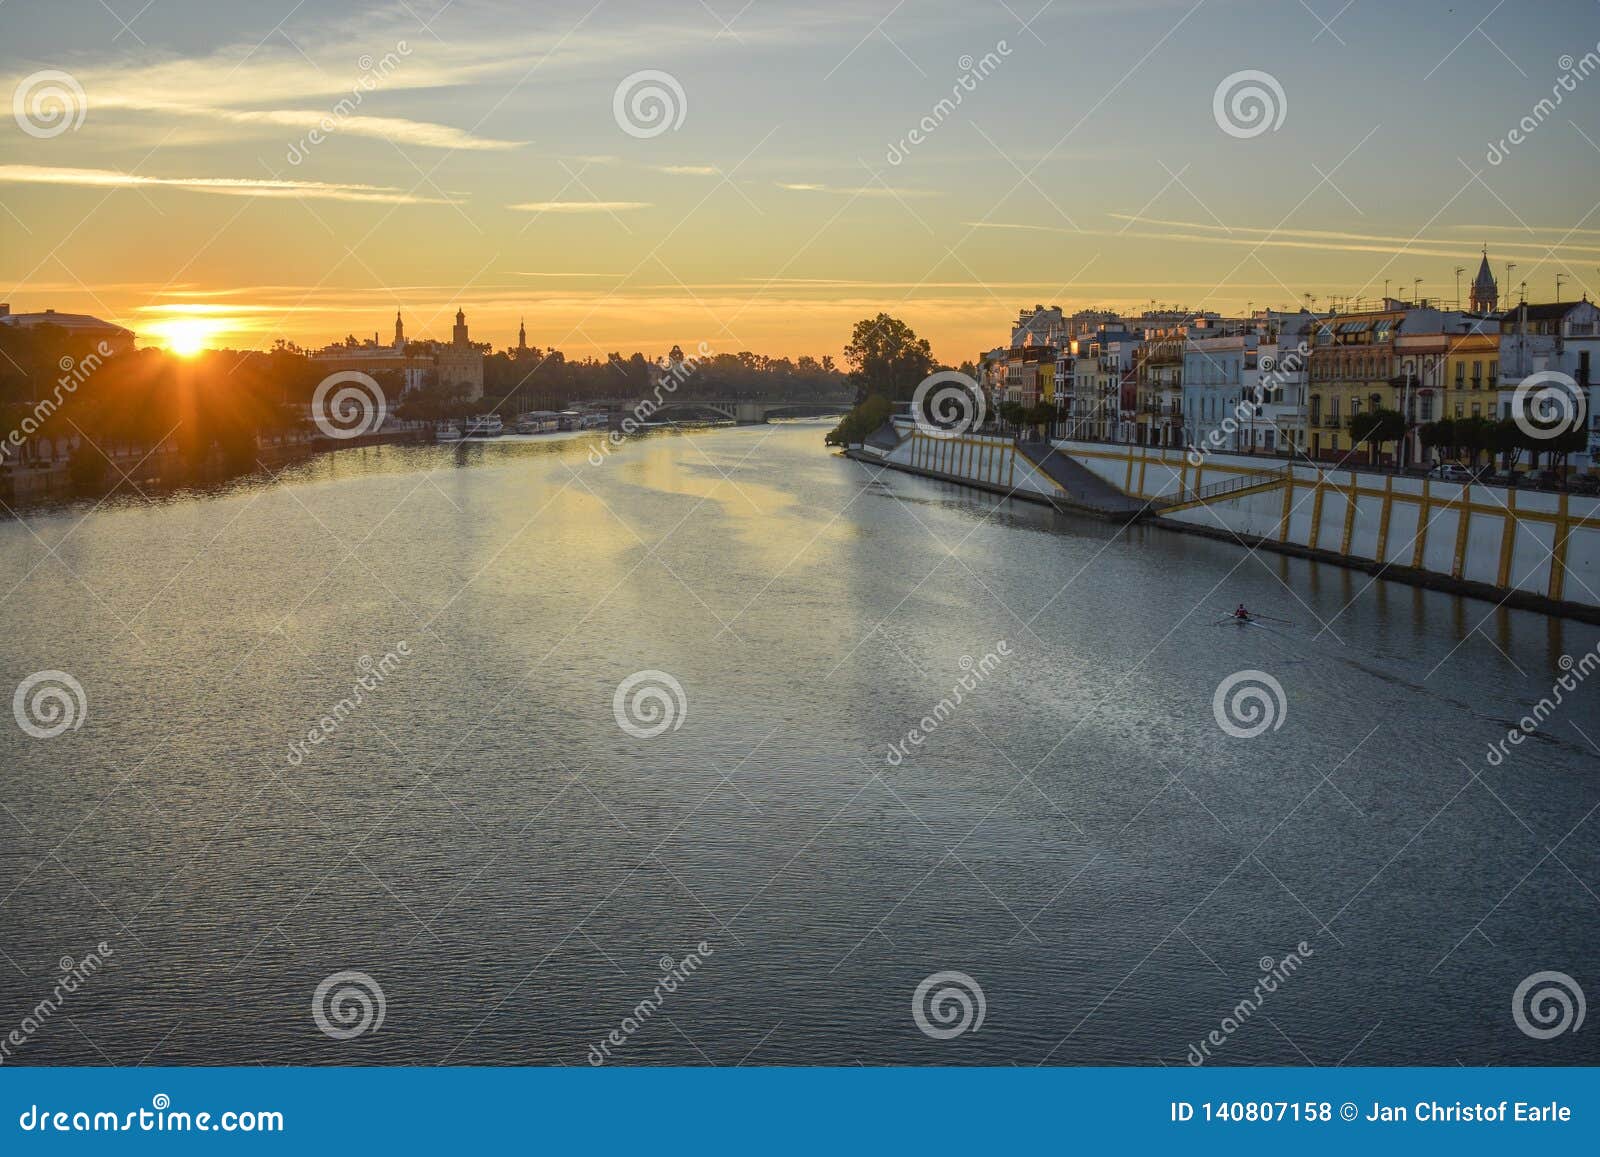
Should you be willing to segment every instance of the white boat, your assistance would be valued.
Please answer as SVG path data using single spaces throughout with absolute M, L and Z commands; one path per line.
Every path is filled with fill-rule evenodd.
M 477 416 L 467 419 L 464 432 L 464 437 L 499 437 L 504 431 L 504 423 L 498 415 L 492 413 Z
M 441 422 L 435 426 L 435 442 L 441 442 L 456 441 L 462 438 L 461 429 L 455 423 L 447 422 Z
M 552 411 L 532 411 L 519 415 L 517 423 L 517 431 L 524 434 L 539 434 L 557 431 L 560 427 L 560 415 Z

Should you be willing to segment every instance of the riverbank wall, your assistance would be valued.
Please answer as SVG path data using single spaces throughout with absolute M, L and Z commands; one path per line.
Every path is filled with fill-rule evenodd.
M 860 448 L 848 451 L 849 456 L 868 462 L 877 462 L 910 473 L 961 484 L 1018 499 L 1050 505 L 1058 509 L 1113 521 L 1128 522 L 1141 515 L 1140 505 L 1103 484 L 1044 443 L 1017 443 L 1014 439 L 989 435 L 932 436 L 908 421 L 899 419 L 878 431 Z
M 932 437 L 899 420 L 851 455 L 864 461 L 1120 521 L 1144 520 L 1169 529 L 1366 571 L 1388 579 L 1591 622 L 1600 621 L 1600 499 L 1563 493 L 1457 483 L 1244 455 L 1208 454 L 1194 460 L 1182 449 L 1067 441 L 1019 446 L 1010 439 L 988 436 Z M 1073 479 L 1072 469 L 1086 473 L 1127 500 L 1132 513 Z
M 242 472 L 228 469 L 220 453 L 197 466 L 185 458 L 173 445 L 166 445 L 155 453 L 123 454 L 101 460 L 99 482 L 88 486 L 74 479 L 67 455 L 43 464 L 11 465 L 0 470 L 0 501 L 21 504 L 103 496 L 127 485 L 148 493 L 157 493 L 184 486 L 216 484 Z M 259 445 L 255 457 L 255 467 L 273 470 L 324 452 L 381 445 L 425 443 L 435 439 L 431 424 L 399 429 L 389 429 L 344 440 L 319 437 Z M 77 452 L 100 455 L 94 447 L 80 447 Z

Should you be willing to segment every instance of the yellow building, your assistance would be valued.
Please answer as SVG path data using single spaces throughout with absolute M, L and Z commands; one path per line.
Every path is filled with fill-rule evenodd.
M 1396 374 L 1395 341 L 1409 312 L 1438 313 L 1434 311 L 1410 311 L 1399 302 L 1387 302 L 1384 310 L 1333 316 L 1316 323 L 1309 363 L 1308 385 L 1307 450 L 1309 457 L 1338 460 L 1349 454 L 1354 444 L 1347 430 L 1350 417 L 1375 408 L 1400 408 L 1394 381 Z
M 1402 412 L 1413 427 L 1448 418 L 1495 417 L 1499 338 L 1493 319 L 1390 300 L 1382 310 L 1334 316 L 1318 323 L 1310 360 L 1308 390 L 1308 453 L 1314 458 L 1339 460 L 1349 455 L 1355 443 L 1348 430 L 1351 417 L 1379 408 Z M 1419 460 L 1421 446 L 1414 435 L 1405 457 L 1412 464 Z M 1378 448 L 1382 458 L 1400 449 L 1392 442 Z
M 1492 421 L 1496 419 L 1499 369 L 1499 332 L 1475 333 L 1449 336 L 1445 357 L 1442 387 L 1443 404 L 1438 417 L 1452 419 L 1481 417 Z

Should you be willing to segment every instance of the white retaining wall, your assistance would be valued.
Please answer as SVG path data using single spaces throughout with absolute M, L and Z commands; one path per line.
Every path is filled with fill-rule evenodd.
M 1064 490 L 1018 451 L 1010 439 L 985 436 L 962 436 L 945 439 L 932 437 L 920 431 L 910 421 L 896 421 L 895 426 L 903 438 L 898 447 L 888 452 L 869 446 L 863 447 L 867 452 L 891 463 L 1020 492 L 1052 496 L 1065 494 Z
M 1214 499 L 1206 504 L 1161 514 L 1170 519 L 1323 550 L 1362 560 L 1380 560 L 1452 577 L 1592 605 L 1600 605 L 1600 499 L 1547 492 L 1444 482 L 1306 465 L 1291 466 L 1292 485 Z M 1282 474 L 1285 466 L 1264 458 L 1221 454 L 1207 455 L 1198 467 L 1179 449 L 1062 441 L 1055 445 L 1104 479 L 1135 497 L 1174 496 L 1224 481 L 1251 478 L 1265 483 Z

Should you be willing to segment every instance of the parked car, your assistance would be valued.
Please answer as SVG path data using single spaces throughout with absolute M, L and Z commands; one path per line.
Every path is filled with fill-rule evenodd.
M 1515 470 L 1501 470 L 1493 473 L 1488 480 L 1491 484 L 1506 487 L 1515 487 L 1519 485 L 1523 477 Z
M 1559 489 L 1564 488 L 1564 478 L 1555 471 L 1547 469 L 1529 471 L 1528 484 L 1544 488 Z
M 1573 477 L 1569 482 L 1569 489 L 1572 493 L 1588 496 L 1600 496 L 1600 477 L 1593 475 L 1586 474 Z
M 1453 463 L 1441 463 L 1433 467 L 1427 474 L 1430 479 L 1449 482 L 1468 483 L 1475 481 L 1476 477 L 1473 473 L 1461 465 Z

